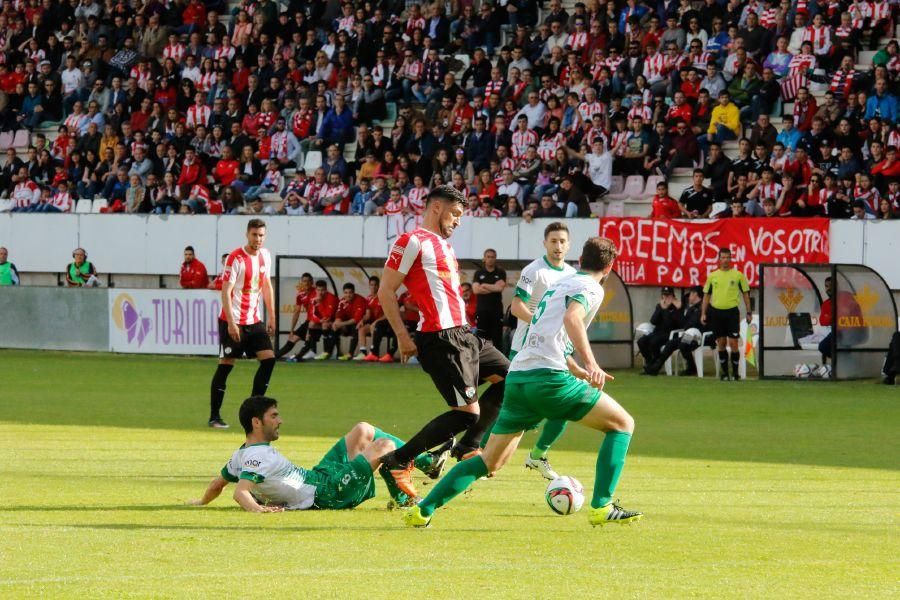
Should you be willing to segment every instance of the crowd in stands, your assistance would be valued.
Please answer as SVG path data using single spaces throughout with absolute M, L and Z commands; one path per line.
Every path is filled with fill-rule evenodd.
M 900 129 L 897 100 L 900 47 L 892 38 L 897 4 L 890 0 L 589 0 L 565 11 L 559 0 L 328 1 L 322 0 L 245 0 L 232 5 L 216 0 L 7 0 L 0 11 L 0 139 L 8 142 L 0 183 L 6 209 L 28 212 L 70 212 L 80 198 L 102 202 L 101 212 L 151 213 L 412 214 L 422 211 L 428 189 L 447 182 L 468 194 L 467 214 L 488 217 L 585 217 L 598 214 L 627 178 L 695 173 L 692 187 L 673 199 L 663 183 L 653 198 L 653 217 L 826 215 L 833 218 L 890 218 L 899 209 Z

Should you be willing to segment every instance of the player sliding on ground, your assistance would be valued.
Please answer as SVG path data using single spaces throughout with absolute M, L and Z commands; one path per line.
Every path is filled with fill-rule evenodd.
M 512 340 L 509 358 L 513 360 L 518 352 L 522 350 L 528 325 L 533 318 L 535 309 L 549 287 L 564 277 L 576 273 L 575 269 L 565 262 L 570 246 L 569 230 L 563 222 L 554 222 L 545 227 L 543 244 L 546 252 L 543 256 L 526 266 L 521 272 L 510 309 L 511 313 L 519 320 Z M 549 480 L 557 479 L 558 475 L 550 465 L 547 454 L 552 444 L 562 436 L 568 423 L 565 419 L 552 419 L 544 422 L 537 440 L 525 462 L 526 468 L 537 470 L 543 477 Z
M 245 400 L 239 411 L 239 419 L 246 433 L 245 443 L 235 452 L 216 478 L 210 483 L 202 498 L 190 501 L 194 505 L 205 505 L 217 498 L 229 483 L 237 483 L 233 498 L 245 510 L 251 512 L 278 512 L 283 510 L 328 509 L 350 509 L 375 496 L 374 472 L 379 471 L 387 485 L 394 505 L 405 505 L 411 499 L 397 487 L 386 469 L 380 469 L 382 456 L 404 444 L 401 440 L 367 423 L 358 423 L 328 451 L 316 466 L 308 470 L 295 465 L 270 444 L 279 438 L 279 428 L 282 423 L 276 399 L 255 395 Z M 416 458 L 415 465 L 427 475 L 434 476 L 435 456 L 425 454 Z
M 466 318 L 466 306 L 460 291 L 459 265 L 448 239 L 459 224 L 466 198 L 452 186 L 442 185 L 428 193 L 421 227 L 400 236 L 392 247 L 383 272 L 379 298 L 384 314 L 397 337 L 399 351 L 403 362 L 416 355 L 450 409 L 431 420 L 401 448 L 383 458 L 400 488 L 412 497 L 417 494 L 410 476 L 415 456 L 443 444 L 448 452 L 454 436 L 466 431 L 451 451 L 459 460 L 479 453 L 482 437 L 494 422 L 503 398 L 503 382 L 509 363 L 505 356 L 489 342 L 471 333 Z M 404 284 L 421 314 L 414 342 L 402 319 L 396 294 Z M 483 382 L 491 383 L 479 399 L 476 387 Z
M 594 237 L 585 242 L 581 258 L 581 270 L 551 286 L 538 305 L 527 331 L 523 348 L 514 358 L 507 377 L 503 404 L 489 440 L 482 454 L 458 463 L 432 490 L 425 499 L 404 513 L 404 521 L 408 526 L 423 527 L 430 523 L 434 511 L 464 491 L 476 480 L 500 469 L 513 454 L 524 432 L 537 426 L 545 419 L 567 419 L 606 433 L 596 462 L 596 476 L 589 518 L 591 525 L 632 522 L 642 517 L 642 513 L 623 509 L 611 500 L 622 470 L 634 427 L 633 418 L 602 389 L 607 380 L 614 379 L 598 366 L 591 350 L 586 330 L 602 303 L 604 293 L 601 284 L 611 271 L 616 254 L 615 246 L 609 239 Z M 580 368 L 572 356 L 573 352 L 578 354 L 585 366 Z

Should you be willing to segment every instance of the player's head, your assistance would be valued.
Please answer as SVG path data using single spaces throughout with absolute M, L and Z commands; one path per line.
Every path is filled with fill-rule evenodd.
M 355 294 L 355 285 L 349 282 L 344 284 L 342 289 L 343 293 L 343 297 L 348 300 L 352 298 Z
M 184 250 L 184 262 L 189 263 L 193 261 L 195 257 L 195 252 L 193 246 L 188 245 Z
M 457 189 L 449 185 L 441 185 L 432 190 L 426 198 L 425 219 L 427 226 L 437 229 L 443 238 L 449 238 L 458 225 L 464 209 L 466 201 L 465 196 Z
M 372 276 L 368 278 L 369 289 L 371 294 L 373 295 L 377 293 L 380 286 L 380 278 L 376 276 Z
M 497 260 L 497 254 L 496 250 L 492 248 L 489 248 L 484 251 L 483 256 L 483 262 L 486 268 L 494 268 L 496 264 Z
M 833 281 L 832 277 L 827 277 L 824 282 L 824 286 L 826 294 L 829 298 L 833 296 L 834 290 Z
M 719 268 L 726 270 L 731 268 L 732 262 L 732 254 L 730 248 L 722 247 L 719 251 L 718 256 Z
M 4 247 L 0 246 L 0 263 L 5 263 L 8 257 L 8 251 L 6 247 Z
M 310 290 L 314 285 L 314 280 L 311 274 L 306 272 L 301 275 L 300 282 L 300 288 L 304 290 Z
M 242 404 L 239 410 L 239 420 L 247 435 L 256 434 L 260 436 L 266 441 L 273 441 L 279 438 L 279 428 L 282 421 L 277 406 L 277 400 L 264 396 L 253 396 L 246 399 Z
M 327 282 L 324 280 L 319 280 L 315 282 L 316 293 L 317 291 L 317 296 L 322 297 L 327 293 Z
M 601 274 L 604 279 L 612 269 L 613 264 L 617 255 L 617 250 L 615 245 L 611 240 L 601 237 L 591 237 L 584 244 L 580 260 L 580 266 L 581 270 L 591 273 Z
M 689 301 L 692 305 L 702 300 L 703 296 L 703 290 L 702 286 L 694 286 L 689 289 Z
M 246 238 L 247 236 L 248 247 L 255 251 L 262 248 L 266 234 L 266 225 L 263 220 L 254 218 L 249 221 L 247 225 Z
M 225 253 L 221 255 L 220 260 L 221 264 L 224 265 L 225 265 L 226 262 L 229 254 Z
M 463 282 L 460 286 L 462 296 L 464 300 L 468 300 L 471 296 L 473 292 L 471 283 Z
M 544 231 L 544 245 L 547 255 L 550 260 L 558 263 L 564 260 L 570 248 L 569 230 L 565 223 L 557 221 L 549 224 Z

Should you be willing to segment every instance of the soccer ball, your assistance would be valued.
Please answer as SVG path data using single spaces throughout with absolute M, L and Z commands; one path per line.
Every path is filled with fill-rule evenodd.
M 580 510 L 584 502 L 584 490 L 582 484 L 574 478 L 569 476 L 561 476 L 551 481 L 545 492 L 545 498 L 551 510 L 560 515 L 565 515 L 572 514 Z
M 796 364 L 794 370 L 794 377 L 801 379 L 805 379 L 809 378 L 814 375 L 817 366 L 808 364 Z

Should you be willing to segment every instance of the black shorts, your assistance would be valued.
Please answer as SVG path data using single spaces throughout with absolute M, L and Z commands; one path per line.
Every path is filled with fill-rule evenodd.
M 266 350 L 273 350 L 272 342 L 267 333 L 263 322 L 250 325 L 238 325 L 240 332 L 240 341 L 233 340 L 228 333 L 228 322 L 219 319 L 219 358 L 236 359 L 245 357 L 255 358 L 257 353 Z
M 707 326 L 713 333 L 713 335 L 716 339 L 726 337 L 737 339 L 740 335 L 740 310 L 736 307 L 729 309 L 717 309 L 709 307 L 707 315 Z
M 301 339 L 305 339 L 307 335 L 309 327 L 309 320 L 302 322 L 295 330 L 291 333 Z
M 415 341 L 418 351 L 418 359 L 423 368 L 431 377 L 436 387 L 449 406 L 457 407 L 475 403 L 478 399 L 476 389 L 480 382 L 492 375 L 498 375 L 505 378 L 510 362 L 490 341 L 480 338 L 464 327 L 457 327 L 434 332 L 416 332 Z

